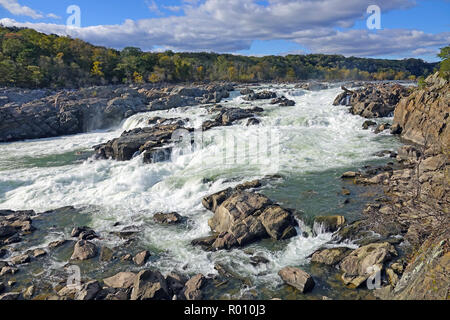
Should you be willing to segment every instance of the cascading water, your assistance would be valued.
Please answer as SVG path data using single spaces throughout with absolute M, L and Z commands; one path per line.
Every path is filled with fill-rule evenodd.
M 273 180 L 261 191 L 283 205 L 303 212 L 304 220 L 318 215 L 339 212 L 350 219 L 359 206 L 343 207 L 339 205 L 339 174 L 350 169 L 355 169 L 370 161 L 375 161 L 374 152 L 386 149 L 395 149 L 399 144 L 395 138 L 387 134 L 375 135 L 369 130 L 361 130 L 364 119 L 350 114 L 344 106 L 332 106 L 332 100 L 340 93 L 339 89 L 309 92 L 289 86 L 277 86 L 269 88 L 297 102 L 294 107 L 282 107 L 271 105 L 266 101 L 246 102 L 235 92 L 223 106 L 249 108 L 257 106 L 264 108 L 260 125 L 247 127 L 245 121 L 229 127 L 218 127 L 205 132 L 203 148 L 164 163 L 144 164 L 140 156 L 126 162 L 107 160 L 95 161 L 89 158 L 93 146 L 119 136 L 123 131 L 145 126 L 148 119 L 154 116 L 189 119 L 189 127 L 200 127 L 203 121 L 213 118 L 205 108 L 197 106 L 133 115 L 117 129 L 63 137 L 4 144 L 0 144 L 0 209 L 30 209 L 41 212 L 66 206 L 83 207 L 83 213 L 89 217 L 90 226 L 103 235 L 103 241 L 113 245 L 121 242 L 109 232 L 129 225 L 138 229 L 139 246 L 157 253 L 151 264 L 165 274 L 174 270 L 191 273 L 215 274 L 214 264 L 221 263 L 242 276 L 250 279 L 254 287 L 274 289 L 282 282 L 276 274 L 280 268 L 290 265 L 308 265 L 308 256 L 331 240 L 332 234 L 322 233 L 315 237 L 300 220 L 300 235 L 288 241 L 274 244 L 269 241 L 254 244 L 247 248 L 216 252 L 205 252 L 189 244 L 192 240 L 209 234 L 208 219 L 213 215 L 202 207 L 201 201 L 203 197 L 237 184 L 277 173 L 283 177 L 282 181 Z M 230 148 L 230 139 L 222 139 L 223 135 L 241 141 L 254 141 L 259 138 L 260 143 L 274 144 L 279 153 L 272 153 L 264 163 L 245 161 L 225 166 L 223 152 Z M 152 221 L 152 215 L 159 212 L 177 212 L 187 218 L 187 223 L 179 226 L 159 226 Z M 248 250 L 269 260 L 268 264 L 251 266 Z M 265 142 L 260 129 L 275 130 L 278 139 Z M 49 233 L 39 241 L 41 246 L 61 237 L 60 233 Z M 260 150 L 250 145 L 247 151 L 249 158 L 261 157 Z M 265 164 L 277 162 L 278 171 L 274 172 Z M 118 221 L 121 227 L 112 227 Z M 54 265 L 61 265 L 60 261 L 54 261 Z

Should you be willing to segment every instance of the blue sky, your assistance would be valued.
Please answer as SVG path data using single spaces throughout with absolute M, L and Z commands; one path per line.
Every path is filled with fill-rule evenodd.
M 439 48 L 450 43 L 450 0 L 315 0 L 268 0 L 264 1 L 248 0 L 112 0 L 108 1 L 74 0 L 0 0 L 0 23 L 7 26 L 14 25 L 33 28 L 45 33 L 68 34 L 96 44 L 118 48 L 137 46 L 145 50 L 205 51 L 223 52 L 250 55 L 280 55 L 292 53 L 327 53 L 370 57 L 399 59 L 410 57 L 417 57 L 430 61 L 437 61 L 436 54 Z M 378 5 L 381 10 L 381 30 L 369 30 L 365 24 L 368 17 L 366 10 L 369 5 Z M 66 29 L 66 21 L 69 16 L 66 11 L 69 5 L 78 5 L 81 10 L 81 28 Z

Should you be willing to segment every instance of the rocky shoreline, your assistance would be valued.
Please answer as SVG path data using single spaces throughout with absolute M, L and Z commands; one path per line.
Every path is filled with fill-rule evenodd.
M 450 277 L 449 270 L 449 211 L 448 156 L 450 136 L 448 127 L 449 109 L 449 83 L 435 75 L 428 78 L 424 88 L 413 90 L 396 85 L 368 85 L 354 91 L 345 89 L 334 103 L 348 105 L 351 113 L 372 119 L 387 116 L 395 111 L 394 124 L 390 127 L 383 123 L 367 123 L 367 129 L 375 125 L 377 133 L 388 129 L 415 145 L 407 145 L 391 156 L 397 160 L 387 165 L 357 172 L 343 172 L 341 177 L 358 185 L 377 185 L 383 188 L 385 195 L 368 204 L 363 213 L 363 219 L 348 224 L 343 216 L 316 217 L 313 229 L 321 228 L 334 233 L 332 248 L 323 248 L 311 255 L 312 264 L 337 268 L 341 275 L 342 285 L 351 288 L 362 288 L 378 271 L 381 276 L 379 286 L 373 293 L 380 299 L 448 299 Z M 126 266 L 142 267 L 152 257 L 149 251 L 125 252 L 103 246 L 96 231 L 83 226 L 75 226 L 67 239 L 52 243 L 46 248 L 36 248 L 27 252 L 14 253 L 9 246 L 32 236 L 36 228 L 33 223 L 49 213 L 38 214 L 33 211 L 0 211 L 0 271 L 0 300 L 31 299 L 66 300 L 170 300 L 196 300 L 209 297 L 205 294 L 229 281 L 248 282 L 220 264 L 215 266 L 220 275 L 195 275 L 189 278 L 176 272 L 163 276 L 158 270 L 129 268 L 104 279 L 82 279 L 81 287 L 71 287 L 64 283 L 47 290 L 31 285 L 19 290 L 15 288 L 14 276 L 20 272 L 21 266 L 40 259 L 53 250 L 63 249 L 71 252 L 67 263 L 88 261 L 97 257 L 102 261 L 119 261 Z M 57 95 L 45 94 L 20 106 L 15 102 L 9 102 L 0 108 L 0 142 L 82 132 L 86 130 L 104 128 L 138 112 L 157 110 L 203 103 L 216 115 L 214 120 L 202 124 L 203 130 L 230 125 L 235 121 L 248 119 L 248 125 L 257 124 L 256 115 L 262 110 L 243 108 L 225 108 L 217 104 L 234 89 L 229 84 L 199 88 L 142 89 L 123 87 L 113 89 L 88 89 L 76 93 L 80 98 L 69 92 Z M 203 199 L 203 206 L 214 214 L 209 221 L 212 236 L 194 240 L 191 244 L 207 251 L 226 250 L 266 239 L 281 241 L 297 235 L 296 211 L 284 208 L 257 191 L 265 181 L 258 180 L 224 190 Z M 149 119 L 148 127 L 125 132 L 118 138 L 94 147 L 97 159 L 129 160 L 138 154 L 144 154 L 144 162 L 164 161 L 161 151 L 170 153 L 171 136 L 177 130 L 194 131 L 181 119 L 158 119 Z M 299 292 L 307 294 L 315 285 L 314 277 L 297 267 L 286 267 L 278 272 L 284 282 Z M 259 92 L 243 89 L 244 100 L 267 99 L 281 106 L 290 106 L 292 102 L 269 91 Z M 184 218 L 175 213 L 160 213 L 154 217 L 156 222 L 167 225 L 181 223 Z M 28 124 L 26 129 L 19 127 L 13 135 L 11 129 L 18 121 Z M 265 264 L 264 258 L 254 255 L 251 260 L 256 264 Z M 133 230 L 123 229 L 120 236 L 133 235 Z M 348 248 L 349 241 L 358 245 L 357 249 Z M 81 104 L 87 113 L 79 114 Z M 37 131 L 31 124 L 40 124 Z M 322 88 L 312 85 L 311 90 Z M 85 120 L 96 118 L 95 123 Z M 77 210 L 71 207 L 60 210 Z

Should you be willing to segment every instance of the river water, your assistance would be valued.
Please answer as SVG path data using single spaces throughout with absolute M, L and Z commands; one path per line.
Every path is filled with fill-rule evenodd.
M 295 107 L 282 107 L 270 105 L 267 100 L 246 103 L 236 91 L 221 105 L 245 108 L 261 107 L 265 110 L 259 117 L 261 125 L 246 127 L 247 119 L 229 127 L 216 127 L 203 134 L 203 147 L 167 162 L 144 164 L 140 155 L 127 162 L 107 160 L 91 160 L 93 146 L 119 136 L 123 131 L 145 126 L 146 120 L 154 116 L 188 118 L 192 128 L 213 117 L 205 108 L 197 106 L 134 115 L 114 129 L 77 135 L 4 144 L 0 144 L 0 209 L 30 209 L 41 212 L 72 205 L 76 210 L 66 210 L 58 216 L 50 214 L 37 224 L 38 228 L 31 241 L 33 247 L 45 247 L 52 241 L 70 237 L 70 229 L 77 224 L 87 224 L 102 235 L 98 243 L 113 248 L 126 248 L 131 254 L 147 248 L 153 254 L 146 267 L 155 267 L 164 274 L 174 270 L 191 275 L 198 273 L 218 274 L 213 265 L 220 263 L 247 280 L 250 284 L 230 284 L 211 291 L 209 298 L 276 297 L 303 298 L 284 286 L 276 273 L 284 266 L 300 266 L 324 279 L 319 281 L 310 297 L 356 298 L 353 292 L 347 293 L 335 290 L 333 283 L 339 283 L 333 270 L 319 271 L 310 266 L 308 256 L 331 240 L 332 234 L 313 234 L 310 228 L 313 217 L 320 215 L 342 214 L 350 221 L 358 218 L 364 202 L 371 199 L 376 192 L 359 188 L 341 181 L 339 177 L 344 171 L 355 170 L 366 164 L 379 164 L 389 160 L 377 158 L 374 153 L 383 150 L 396 150 L 400 144 L 396 138 L 386 133 L 376 135 L 370 130 L 362 130 L 363 118 L 349 114 L 346 106 L 332 106 L 333 100 L 341 91 L 338 87 L 326 90 L 311 92 L 285 85 L 269 88 L 297 102 Z M 246 248 L 210 253 L 189 245 L 193 239 L 211 234 L 207 222 L 213 214 L 203 208 L 201 201 L 203 197 L 237 184 L 275 174 L 279 178 L 270 179 L 261 192 L 285 207 L 296 209 L 303 235 L 278 243 L 268 240 L 254 244 Z M 70 247 L 58 254 L 51 254 L 37 266 L 31 267 L 30 272 L 51 279 L 54 274 L 60 272 L 70 256 Z M 123 268 L 120 263 L 109 264 L 91 261 L 80 265 L 83 277 L 104 278 Z M 161 226 L 153 222 L 152 217 L 157 212 L 176 212 L 187 218 L 187 222 L 177 226 Z M 131 243 L 113 233 L 125 228 L 137 231 L 137 240 Z M 259 255 L 268 259 L 271 263 L 254 266 L 249 263 L 251 255 Z M 351 202 L 345 205 L 340 191 L 344 186 L 352 191 Z M 248 146 L 241 150 L 232 144 L 246 141 Z M 237 159 L 227 156 L 230 149 L 237 150 Z

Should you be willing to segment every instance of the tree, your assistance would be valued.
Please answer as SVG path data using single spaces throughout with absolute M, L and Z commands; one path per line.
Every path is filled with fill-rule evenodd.
M 104 75 L 104 73 L 102 71 L 101 64 L 103 64 L 99 61 L 94 61 L 93 66 L 91 70 L 91 74 L 96 77 L 103 77 Z
M 438 56 L 440 58 L 444 60 L 440 63 L 440 75 L 448 80 L 450 77 L 450 46 L 449 46 L 442 48 Z

